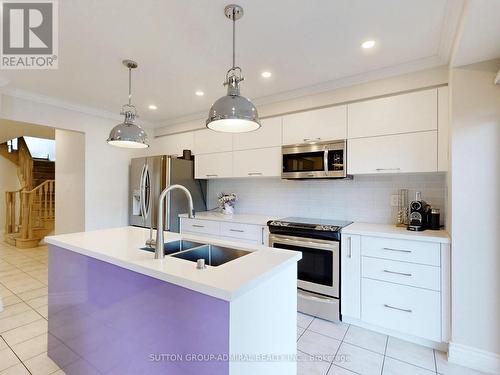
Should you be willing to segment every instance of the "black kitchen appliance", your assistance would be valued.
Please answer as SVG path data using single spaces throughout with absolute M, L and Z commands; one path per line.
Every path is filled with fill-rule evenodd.
M 410 203 L 409 210 L 409 221 L 407 229 L 413 231 L 422 231 L 426 229 L 430 226 L 431 212 L 431 206 L 421 199 L 421 193 L 416 191 L 416 196 L 414 200 Z

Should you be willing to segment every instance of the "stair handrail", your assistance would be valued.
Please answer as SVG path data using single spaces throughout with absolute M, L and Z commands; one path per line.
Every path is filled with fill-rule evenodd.
M 36 187 L 30 190 L 25 190 L 21 192 L 21 205 L 22 209 L 21 224 L 21 239 L 29 239 L 33 238 L 33 231 L 35 227 L 42 227 L 49 221 L 53 221 L 55 218 L 55 180 L 46 180 Z M 38 198 L 36 202 L 34 198 Z
M 23 137 L 18 137 L 18 168 L 19 176 L 23 183 L 27 188 L 33 188 L 32 183 L 33 185 L 33 159 L 30 152 L 28 147 Z

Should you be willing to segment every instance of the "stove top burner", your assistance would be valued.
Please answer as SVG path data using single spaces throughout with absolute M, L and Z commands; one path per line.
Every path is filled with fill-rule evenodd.
M 305 218 L 295 217 L 290 217 L 282 219 L 269 221 L 268 224 L 269 227 L 277 227 L 286 228 L 293 232 L 294 229 L 301 230 L 317 231 L 332 232 L 338 232 L 344 227 L 352 223 L 353 222 L 345 221 L 322 219 Z

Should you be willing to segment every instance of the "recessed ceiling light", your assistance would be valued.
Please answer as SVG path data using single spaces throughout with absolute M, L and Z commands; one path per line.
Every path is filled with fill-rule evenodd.
M 370 49 L 374 47 L 376 43 L 374 40 L 368 40 L 364 42 L 361 45 L 362 48 L 365 49 Z
M 158 107 L 156 105 L 152 104 L 147 107 L 151 110 L 157 110 Z
M 196 91 L 195 94 L 197 96 L 203 96 L 204 94 L 204 92 L 199 90 L 200 91 Z
M 261 76 L 265 78 L 270 78 L 272 75 L 272 73 L 268 71 L 265 71 L 261 73 Z

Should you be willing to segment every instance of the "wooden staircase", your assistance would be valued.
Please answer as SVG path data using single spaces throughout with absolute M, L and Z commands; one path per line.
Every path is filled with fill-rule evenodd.
M 21 136 L 18 140 L 18 150 L 9 153 L 6 144 L 0 144 L 0 155 L 7 158 L 18 166 L 18 177 L 23 187 L 19 190 L 5 192 L 6 208 L 5 241 L 19 248 L 27 248 L 36 247 L 43 238 L 54 230 L 55 224 L 55 162 L 42 159 L 33 159 L 25 142 Z

